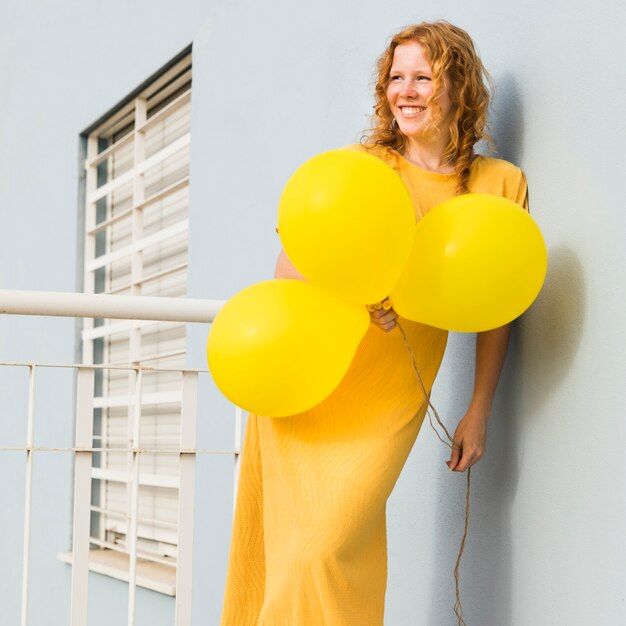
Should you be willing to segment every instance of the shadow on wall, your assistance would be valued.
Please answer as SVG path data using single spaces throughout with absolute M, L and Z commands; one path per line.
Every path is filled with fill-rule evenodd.
M 529 424 L 540 415 L 540 408 L 554 395 L 573 364 L 581 338 L 585 314 L 585 294 L 583 269 L 577 255 L 568 247 L 558 246 L 549 252 L 549 271 L 541 294 L 523 318 L 514 324 L 509 351 L 493 410 L 494 419 L 490 420 L 486 455 L 472 473 L 470 524 L 465 552 L 461 563 L 462 581 L 462 600 L 466 622 L 483 626 L 500 626 L 515 622 L 512 612 L 513 578 L 512 527 L 520 522 L 511 518 L 521 470 L 520 443 Z M 456 558 L 457 541 L 462 533 L 466 482 L 464 473 L 462 480 L 445 481 L 451 491 L 441 500 L 445 503 L 436 513 L 440 522 L 436 527 L 445 528 L 444 520 L 452 515 L 458 519 L 459 537 L 439 536 L 437 540 L 442 557 L 441 566 L 433 574 L 437 585 L 454 593 L 450 572 Z M 431 616 L 441 617 L 441 606 L 432 606 Z
M 523 124 L 523 109 L 518 86 L 515 77 L 510 74 L 504 74 L 498 81 L 496 87 L 490 115 L 490 126 L 495 144 L 497 156 L 519 165 L 523 157 L 522 150 Z
M 524 374 L 523 403 L 525 410 L 524 420 L 527 422 L 537 418 L 538 411 L 555 392 L 566 378 L 578 351 L 585 318 L 585 284 L 583 268 L 576 253 L 567 246 L 559 245 L 549 251 L 548 273 L 541 293 L 525 317 L 518 331 L 517 359 Z

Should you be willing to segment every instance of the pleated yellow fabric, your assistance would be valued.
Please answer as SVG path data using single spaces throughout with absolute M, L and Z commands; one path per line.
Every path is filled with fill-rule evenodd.
M 245 435 L 221 626 L 383 626 L 387 573 L 386 504 L 423 422 L 427 408 L 402 337 L 397 329 L 387 334 L 371 326 L 359 347 L 351 367 L 338 388 L 320 405 L 300 415 L 274 419 L 250 414 Z M 383 148 L 372 151 L 398 171 L 413 198 L 417 218 L 454 194 L 455 177 L 420 170 L 394 151 Z M 526 205 L 526 182 L 520 169 L 502 160 L 478 157 L 473 163 L 469 191 L 499 194 Z M 430 390 L 444 353 L 448 332 L 406 320 L 401 320 L 426 389 Z

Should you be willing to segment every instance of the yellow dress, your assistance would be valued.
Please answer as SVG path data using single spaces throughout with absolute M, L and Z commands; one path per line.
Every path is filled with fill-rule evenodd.
M 426 406 L 401 335 L 397 328 L 387 334 L 371 325 L 339 387 L 321 405 L 298 415 L 275 419 L 249 415 L 244 441 L 221 626 L 382 626 L 387 575 L 386 504 L 423 422 Z M 418 219 L 435 205 L 454 195 L 455 177 L 421 170 L 390 149 L 377 148 L 372 152 L 397 169 L 412 197 Z M 526 181 L 520 169 L 505 161 L 477 156 L 472 165 L 469 191 L 494 193 L 526 205 Z M 447 331 L 400 319 L 426 388 L 429 392 L 445 351 Z

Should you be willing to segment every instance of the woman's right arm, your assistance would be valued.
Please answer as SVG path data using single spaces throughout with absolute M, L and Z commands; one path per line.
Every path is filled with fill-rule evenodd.
M 274 278 L 279 278 L 296 279 L 306 281 L 307 279 L 301 274 L 298 271 L 288 258 L 283 248 L 281 250 L 276 265 L 274 276 Z
M 274 278 L 295 279 L 306 281 L 307 280 L 295 267 L 291 262 L 282 248 L 277 260 Z M 381 309 L 370 313 L 371 322 L 377 327 L 385 332 L 390 332 L 396 325 L 397 315 L 393 309 L 386 311 Z

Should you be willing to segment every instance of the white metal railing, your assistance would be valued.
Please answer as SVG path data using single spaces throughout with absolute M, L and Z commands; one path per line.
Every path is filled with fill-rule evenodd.
M 107 295 L 51 292 L 41 291 L 37 292 L 8 290 L 0 290 L 0 313 L 31 315 L 125 319 L 211 323 L 224 302 L 217 300 L 191 299 L 159 297 Z
M 94 446 L 93 423 L 95 371 L 100 368 L 129 370 L 134 378 L 134 393 L 132 397 L 132 440 L 126 451 L 132 455 L 131 472 L 131 505 L 128 526 L 130 556 L 128 578 L 129 585 L 128 626 L 134 626 L 137 579 L 137 542 L 139 467 L 140 454 L 159 451 L 140 448 L 141 394 L 143 371 L 176 371 L 182 374 L 180 444 L 177 451 L 180 459 L 178 517 L 178 551 L 176 569 L 176 597 L 175 626 L 190 626 L 192 601 L 193 513 L 195 498 L 195 463 L 197 454 L 233 454 L 235 467 L 234 502 L 237 488 L 242 432 L 242 411 L 236 407 L 234 447 L 228 450 L 197 449 L 196 437 L 198 375 L 208 370 L 185 368 L 155 368 L 132 365 L 33 363 L 0 362 L 0 366 L 29 368 L 26 444 L 22 447 L 1 446 L 0 451 L 20 450 L 26 453 L 25 502 L 21 618 L 21 626 L 28 626 L 28 616 L 33 453 L 40 451 L 68 451 L 74 453 L 74 475 L 71 598 L 70 626 L 84 626 L 87 622 L 88 576 L 89 569 L 92 461 L 93 452 L 105 452 L 106 448 Z M 14 291 L 0 290 L 0 313 L 35 315 L 128 319 L 210 323 L 223 305 L 223 301 L 137 296 L 93 295 L 71 293 Z M 34 446 L 36 373 L 40 368 L 73 368 L 77 373 L 76 421 L 74 446 L 66 448 Z

